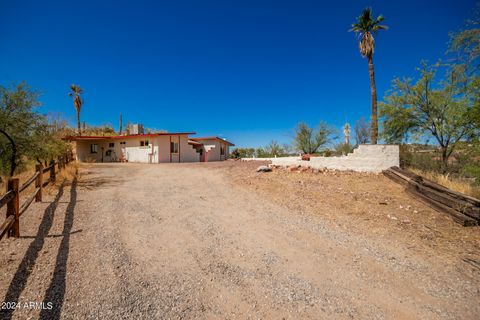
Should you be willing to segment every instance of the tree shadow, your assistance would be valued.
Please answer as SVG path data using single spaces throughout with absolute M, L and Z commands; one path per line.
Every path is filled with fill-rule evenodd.
M 64 302 L 66 287 L 66 277 L 68 254 L 69 256 L 70 237 L 74 219 L 74 212 L 77 200 L 77 176 L 75 176 L 71 185 L 70 194 L 70 201 L 67 207 L 62 234 L 63 236 L 56 259 L 55 267 L 51 281 L 45 295 L 44 302 L 46 303 L 50 302 L 54 304 L 52 309 L 45 308 L 41 310 L 39 319 L 60 319 L 62 307 Z
M 78 186 L 80 190 L 84 189 L 89 190 L 97 190 L 101 188 L 116 186 L 120 185 L 120 184 L 125 180 L 111 177 L 95 177 L 97 178 L 92 178 L 82 179 L 79 183 L 78 181 Z
M 4 299 L 5 302 L 13 302 L 18 303 L 19 298 L 25 287 L 38 257 L 39 253 L 42 249 L 46 238 L 52 226 L 55 213 L 60 199 L 63 195 L 65 184 L 63 183 L 59 186 L 59 190 L 53 201 L 48 206 L 45 210 L 37 234 L 34 239 L 30 244 L 10 284 Z M 2 309 L 0 312 L 0 319 L 11 319 L 15 309 Z

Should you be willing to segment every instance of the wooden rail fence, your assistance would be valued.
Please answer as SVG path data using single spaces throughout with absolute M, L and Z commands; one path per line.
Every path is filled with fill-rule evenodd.
M 439 211 L 449 214 L 456 222 L 466 226 L 474 226 L 480 224 L 480 200 L 449 189 L 415 174 L 397 167 L 393 167 L 382 172 L 389 178 L 405 186 L 407 192 Z
M 56 160 L 52 160 L 47 168 L 40 165 L 36 165 L 36 171 L 34 175 L 28 179 L 25 183 L 20 186 L 18 178 L 9 178 L 7 185 L 7 191 L 4 195 L 0 197 L 0 209 L 6 205 L 7 207 L 6 214 L 6 218 L 0 226 L 0 241 L 6 233 L 8 237 L 12 236 L 16 237 L 20 237 L 20 217 L 28 208 L 33 201 L 38 202 L 42 202 L 42 189 L 50 183 L 54 183 L 56 179 L 56 173 L 59 172 L 65 168 L 67 164 L 73 161 L 73 155 L 70 153 L 61 156 Z M 20 194 L 28 188 L 35 181 L 35 191 L 26 198 L 20 206 Z M 44 180 L 44 174 L 49 173 L 49 177 Z

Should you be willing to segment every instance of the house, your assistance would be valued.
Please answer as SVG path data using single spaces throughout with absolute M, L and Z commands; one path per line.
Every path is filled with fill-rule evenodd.
M 176 133 L 161 133 L 139 134 L 108 136 L 73 136 L 65 139 L 73 142 L 76 159 L 81 162 L 117 162 L 164 163 L 193 162 L 222 161 L 228 159 L 230 146 L 234 146 L 234 144 L 224 139 L 217 137 L 202 137 L 192 138 L 188 136 L 196 133 L 193 132 L 180 132 Z

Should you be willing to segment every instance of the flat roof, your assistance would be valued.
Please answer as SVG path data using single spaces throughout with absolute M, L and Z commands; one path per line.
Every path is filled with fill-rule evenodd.
M 215 136 L 211 136 L 209 137 L 200 137 L 190 138 L 190 140 L 198 141 L 209 140 L 218 140 L 226 143 L 230 145 L 231 146 L 235 146 L 234 144 L 230 142 L 225 139 Z
M 188 140 L 188 144 L 195 145 L 203 145 L 203 144 L 196 141 L 194 141 L 190 139 Z
M 126 135 L 104 136 L 68 136 L 62 139 L 67 140 L 75 141 L 80 140 L 92 140 L 113 139 L 128 139 L 132 138 L 153 137 L 160 136 L 181 135 L 186 135 L 195 134 L 195 132 L 180 132 L 170 133 L 166 132 L 168 133 L 158 133 L 142 134 Z

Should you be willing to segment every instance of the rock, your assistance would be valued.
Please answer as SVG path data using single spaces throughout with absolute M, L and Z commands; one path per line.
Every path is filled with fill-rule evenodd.
M 273 170 L 267 166 L 259 166 L 256 170 L 256 172 L 269 172 Z

